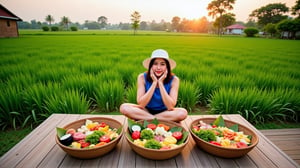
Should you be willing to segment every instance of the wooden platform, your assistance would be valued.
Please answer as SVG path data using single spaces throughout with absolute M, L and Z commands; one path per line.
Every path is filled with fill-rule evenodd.
M 240 158 L 230 159 L 225 159 L 211 155 L 198 148 L 190 135 L 190 139 L 187 145 L 181 153 L 177 156 L 168 160 L 158 161 L 146 159 L 135 153 L 130 147 L 124 136 L 119 143 L 116 148 L 106 155 L 98 158 L 87 160 L 83 160 L 71 157 L 61 150 L 59 146 L 55 143 L 56 127 L 62 127 L 71 122 L 80 119 L 95 116 L 100 117 L 100 115 L 83 115 L 61 114 L 53 114 L 39 126 L 35 129 L 27 136 L 4 155 L 0 159 L 0 167 L 6 168 L 17 167 L 26 167 L 30 168 L 35 167 L 49 167 L 53 168 L 58 167 L 126 167 L 130 168 L 139 167 L 193 167 L 197 168 L 206 167 L 275 167 L 300 167 L 297 163 L 280 149 L 258 130 L 242 117 L 239 115 L 223 115 L 224 119 L 232 120 L 248 127 L 255 131 L 259 137 L 259 143 L 253 150 L 246 155 Z M 182 122 L 182 125 L 187 128 L 193 120 L 203 117 L 209 117 L 202 115 L 190 116 Z M 127 118 L 120 115 L 114 115 L 110 116 L 106 115 L 102 115 L 101 117 L 111 117 L 123 123 L 126 129 L 127 124 Z
M 296 129 L 278 129 L 264 130 L 260 130 L 262 133 L 284 152 L 294 160 L 300 165 L 300 129 L 298 128 L 294 128 Z

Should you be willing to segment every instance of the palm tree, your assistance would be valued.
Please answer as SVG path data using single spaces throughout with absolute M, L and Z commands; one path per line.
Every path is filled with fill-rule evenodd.
M 48 21 L 51 28 L 51 23 L 55 21 L 54 20 L 53 16 L 51 16 L 50 14 L 46 16 L 45 20 L 47 23 Z
M 135 35 L 137 30 L 139 27 L 140 20 L 141 16 L 139 13 L 140 12 L 134 11 L 133 15 L 132 13 L 131 16 L 131 20 L 133 23 L 132 22 L 132 27 L 134 30 L 134 35 Z
M 65 26 L 68 31 L 68 24 L 71 23 L 71 22 L 68 17 L 64 16 L 63 15 L 61 22 L 64 26 L 64 28 Z
M 213 18 L 217 16 L 218 14 L 220 19 L 218 29 L 218 35 L 220 35 L 223 27 L 222 26 L 222 15 L 226 13 L 228 9 L 229 10 L 232 10 L 233 8 L 232 4 L 236 3 L 235 2 L 235 0 L 212 0 L 208 5 L 207 10 L 209 10 L 208 16 L 212 16 Z
M 101 28 L 105 28 L 105 27 L 107 24 L 107 18 L 104 16 L 100 16 L 98 19 L 98 23 L 99 23 Z

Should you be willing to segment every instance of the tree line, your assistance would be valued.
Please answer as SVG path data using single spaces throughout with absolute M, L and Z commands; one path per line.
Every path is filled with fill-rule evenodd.
M 184 32 L 207 33 L 215 33 L 220 35 L 224 33 L 227 26 L 237 23 L 245 26 L 254 28 L 274 36 L 276 33 L 289 32 L 289 36 L 294 37 L 300 28 L 299 22 L 300 16 L 300 0 L 296 0 L 294 7 L 288 8 L 284 3 L 272 3 L 254 10 L 250 14 L 247 22 L 236 21 L 235 14 L 230 12 L 233 8 L 235 0 L 213 0 L 207 5 L 208 15 L 213 17 L 214 21 L 210 21 L 205 17 L 191 20 L 177 16 L 174 16 L 170 22 L 163 20 L 159 22 L 154 20 L 150 21 L 141 21 L 141 15 L 138 11 L 134 11 L 131 15 L 131 23 L 124 23 L 114 24 L 108 23 L 108 18 L 104 16 L 98 17 L 96 21 L 90 21 L 86 20 L 83 24 L 70 22 L 72 21 L 64 15 L 59 23 L 54 23 L 54 19 L 52 15 L 47 15 L 44 22 L 33 20 L 30 22 L 17 22 L 20 29 L 39 29 L 43 26 L 56 26 L 63 30 L 68 30 L 71 26 L 81 29 L 99 29 L 122 30 L 127 30 L 134 29 L 134 34 L 139 30 L 167 31 L 178 32 Z M 294 18 L 288 16 L 289 12 L 296 17 Z

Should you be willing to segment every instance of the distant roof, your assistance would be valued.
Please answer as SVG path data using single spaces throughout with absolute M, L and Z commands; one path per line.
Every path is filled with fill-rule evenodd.
M 0 4 L 0 18 L 8 19 L 12 20 L 21 21 L 23 20 L 11 12 L 10 11 Z
M 231 25 L 225 28 L 229 29 L 245 29 L 246 27 L 242 25 L 238 24 L 233 24 L 235 25 Z

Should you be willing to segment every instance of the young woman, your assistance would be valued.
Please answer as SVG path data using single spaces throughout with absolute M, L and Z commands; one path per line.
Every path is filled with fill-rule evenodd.
M 138 78 L 137 99 L 137 104 L 125 103 L 120 106 L 120 112 L 129 118 L 136 120 L 148 120 L 156 118 L 159 119 L 171 120 L 172 121 L 179 122 L 183 120 L 187 117 L 187 110 L 183 108 L 175 108 L 177 101 L 179 85 L 180 81 L 178 77 L 172 74 L 171 70 L 176 67 L 176 62 L 169 58 L 168 52 L 162 49 L 157 49 L 152 52 L 151 58 L 148 58 L 143 61 L 143 66 L 149 70 L 144 73 L 139 74 Z

